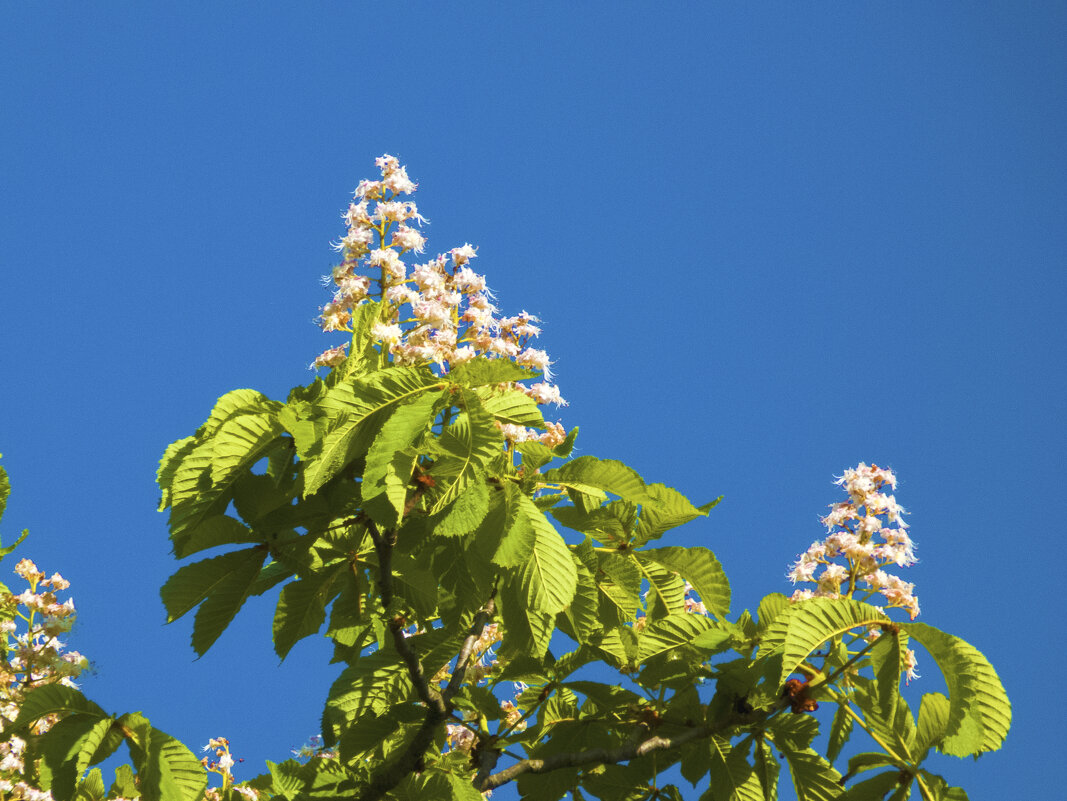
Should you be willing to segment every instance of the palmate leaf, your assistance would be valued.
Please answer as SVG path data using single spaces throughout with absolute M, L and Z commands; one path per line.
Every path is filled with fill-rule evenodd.
M 457 418 L 440 436 L 439 443 L 447 455 L 441 458 L 430 472 L 431 477 L 448 483 L 432 503 L 431 513 L 440 512 L 463 493 L 471 481 L 488 468 L 491 461 L 501 453 L 503 446 L 502 434 L 476 394 L 469 390 L 462 389 L 452 398 L 462 412 Z
M 732 748 L 728 740 L 717 735 L 710 739 L 710 787 L 700 796 L 700 801 L 765 801 L 763 790 L 757 773 L 747 760 L 746 749 Z
M 951 706 L 948 698 L 940 693 L 925 693 L 922 697 L 917 725 L 916 748 L 920 753 L 924 753 L 939 743 L 947 732 Z
M 842 777 L 829 763 L 810 747 L 798 747 L 806 740 L 811 740 L 806 736 L 798 742 L 796 733 L 789 718 L 778 717 L 773 719 L 769 727 L 769 732 L 775 745 L 784 756 L 789 766 L 798 801 L 827 801 L 840 797 L 843 791 L 841 783 Z
M 630 553 L 631 557 L 635 560 L 644 577 L 649 583 L 646 599 L 647 615 L 650 621 L 664 618 L 671 615 L 683 613 L 685 609 L 685 598 L 686 590 L 685 581 L 679 575 L 656 562 L 641 560 L 638 554 Z
M 162 731 L 151 726 L 143 716 L 135 713 L 122 716 L 117 723 L 127 732 L 129 748 L 138 776 L 138 787 L 143 801 L 199 801 L 207 783 L 206 772 L 197 758 L 184 744 Z
M 40 719 L 53 714 L 72 714 L 81 713 L 101 719 L 109 717 L 103 709 L 88 699 L 76 689 L 57 684 L 38 686 L 29 691 L 25 696 L 20 706 L 18 715 L 15 720 L 5 726 L 4 731 L 17 731 Z
M 239 610 L 250 594 L 268 552 L 266 548 L 256 547 L 222 555 L 183 567 L 168 580 L 161 590 L 161 596 L 168 613 L 168 622 L 178 619 L 199 604 L 192 636 L 192 646 L 201 657 L 215 641 Z
M 534 533 L 533 547 L 520 575 L 526 599 L 531 608 L 541 613 L 552 615 L 562 611 L 571 603 L 577 588 L 577 571 L 569 549 L 563 539 L 541 511 L 524 495 L 520 495 L 518 501 L 518 514 L 526 519 Z
M 593 572 L 595 580 L 604 600 L 617 610 L 622 619 L 629 620 L 642 605 L 641 596 L 641 574 L 634 559 L 612 552 L 594 552 L 590 544 L 587 551 L 593 555 L 588 561 L 580 549 L 576 549 L 576 553 Z
M 505 359 L 476 358 L 470 361 L 452 367 L 447 378 L 456 384 L 472 388 L 526 380 L 538 377 L 540 373 Z
M 543 484 L 555 484 L 574 489 L 582 493 L 595 495 L 599 493 L 606 492 L 616 495 L 625 500 L 640 503 L 648 498 L 644 481 L 633 469 L 619 461 L 598 459 L 590 455 L 585 455 L 572 460 L 561 467 L 547 471 L 542 478 Z
M 783 684 L 805 659 L 824 642 L 854 628 L 875 626 L 887 623 L 889 619 L 879 608 L 847 599 L 814 598 L 792 605 L 789 615 L 784 615 L 778 620 L 787 619 L 788 625 L 785 641 L 782 666 L 778 684 Z
M 340 561 L 333 565 L 286 585 L 280 594 L 273 622 L 273 638 L 275 651 L 283 660 L 295 643 L 301 639 L 318 632 L 325 620 L 325 607 L 341 590 L 337 577 L 347 574 L 348 561 Z
M 305 473 L 304 498 L 312 495 L 337 474 L 353 459 L 361 454 L 362 442 L 369 439 L 368 430 L 377 433 L 377 428 L 394 409 L 432 388 L 442 389 L 445 383 L 424 367 L 396 367 L 377 371 L 337 385 L 324 394 L 314 405 L 314 414 L 332 421 L 319 447 L 312 450 L 308 458 Z M 351 447 L 357 442 L 361 444 L 360 448 Z
M 196 436 L 201 439 L 213 436 L 230 420 L 239 416 L 253 414 L 275 414 L 284 406 L 280 402 L 272 400 L 258 391 L 250 389 L 237 389 L 229 392 L 219 398 L 206 421 L 196 432 Z
M 695 640 L 706 643 L 713 649 L 730 638 L 730 632 L 724 630 L 714 621 L 702 615 L 695 614 L 679 613 L 650 623 L 639 633 L 639 658 L 643 662 L 657 655 L 682 646 L 693 645 Z M 722 632 L 722 638 L 705 636 L 713 630 Z M 714 643 L 715 638 L 720 643 Z
M 729 582 L 721 565 L 711 550 L 703 547 L 685 547 L 673 546 L 634 552 L 634 556 L 642 561 L 651 560 L 676 573 L 690 584 L 697 593 L 707 609 L 718 618 L 723 619 L 730 613 L 731 595 Z
M 102 774 L 99 768 L 93 768 L 79 783 L 74 796 L 75 801 L 103 801 L 106 796 L 106 789 L 103 780 Z
M 600 630 L 598 614 L 599 595 L 596 582 L 590 570 L 580 562 L 576 563 L 577 578 L 576 593 L 564 613 L 570 628 L 569 633 L 580 643 L 589 643 L 596 632 Z
M 844 745 L 848 740 L 853 727 L 853 717 L 848 714 L 843 705 L 839 705 L 832 721 L 825 759 L 832 763 L 836 761 Z
M 169 490 L 171 504 L 170 527 L 175 553 L 180 557 L 188 554 L 188 543 L 198 527 L 210 518 L 221 515 L 229 503 L 231 487 L 244 470 L 252 466 L 275 442 L 282 429 L 275 413 L 237 414 L 218 427 L 210 437 L 203 440 L 185 456 L 175 471 Z M 203 542 L 205 537 L 198 537 L 198 541 Z
M 106 758 L 111 751 L 96 754 L 106 739 L 114 721 L 110 718 L 99 718 L 93 714 L 77 713 L 67 717 L 53 725 L 37 744 L 37 749 L 43 760 L 41 767 L 41 777 L 46 780 L 48 788 L 57 799 L 71 799 L 75 794 L 79 779 L 89 766 Z
M 162 456 L 157 472 L 157 483 L 161 491 L 161 497 L 158 507 L 158 511 L 163 511 L 171 505 L 171 486 L 176 472 L 183 460 L 198 445 L 198 439 L 194 435 L 179 440 L 169 445 Z
M 986 658 L 976 649 L 965 641 L 922 623 L 911 623 L 900 625 L 909 635 L 922 644 L 938 664 L 949 690 L 949 712 L 945 736 L 939 747 L 945 753 L 960 757 L 980 754 L 998 749 L 1007 735 L 1011 721 L 1011 704 L 997 674 Z
M 777 789 L 781 771 L 781 767 L 774 755 L 774 751 L 765 739 L 761 738 L 756 741 L 754 752 L 754 768 L 762 788 L 764 801 L 777 801 L 778 794 Z
M 683 494 L 672 488 L 658 483 L 645 486 L 646 498 L 642 503 L 641 514 L 633 544 L 635 548 L 661 536 L 667 531 L 702 516 L 706 516 L 717 501 L 700 508 L 695 507 Z
M 443 391 L 429 390 L 398 406 L 381 427 L 366 455 L 366 465 L 360 487 L 364 510 L 377 522 L 388 527 L 394 526 L 402 515 L 408 494 L 416 454 L 408 450 L 433 422 Z
M 322 733 L 327 737 L 336 736 L 346 723 L 370 712 L 383 715 L 389 706 L 407 697 L 412 687 L 405 664 L 397 652 L 389 646 L 367 656 L 361 657 L 342 672 L 332 686 L 328 695 L 324 720 L 329 730 Z M 433 676 L 457 652 L 469 626 L 469 618 L 465 625 L 461 624 L 458 629 L 442 628 L 413 635 L 406 640 L 419 656 L 425 676 Z
M 478 393 L 485 409 L 491 416 L 502 423 L 541 429 L 545 428 L 544 417 L 538 404 L 529 396 L 519 390 L 493 391 L 483 388 Z
M 543 658 L 549 646 L 554 629 L 555 616 L 538 610 L 530 606 L 526 600 L 526 590 L 518 576 L 502 585 L 498 595 L 500 611 L 506 634 L 499 650 L 500 660 L 506 662 L 517 655 L 527 656 L 537 660 Z
M 449 537 L 463 536 L 475 531 L 487 519 L 490 509 L 490 488 L 483 473 L 478 472 L 471 480 L 463 493 L 432 522 L 434 535 Z

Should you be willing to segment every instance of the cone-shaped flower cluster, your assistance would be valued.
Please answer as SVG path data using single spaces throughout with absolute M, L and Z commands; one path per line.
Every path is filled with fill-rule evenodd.
M 77 651 L 68 651 L 58 637 L 71 629 L 75 616 L 73 601 L 59 602 L 56 593 L 67 589 L 70 583 L 57 573 L 48 578 L 30 559 L 21 559 L 14 572 L 29 584 L 29 589 L 17 594 L 6 592 L 0 594 L 0 628 L 4 641 L 3 654 L 0 658 L 0 722 L 6 723 L 17 719 L 26 692 L 41 685 L 57 683 L 74 687 L 73 679 L 89 664 Z M 31 801 L 51 801 L 51 794 L 37 789 L 25 780 L 24 752 L 27 743 L 16 735 L 0 743 L 0 796 L 6 799 L 27 799 Z M 57 721 L 56 716 L 47 716 L 35 725 L 34 734 L 43 734 Z
M 862 463 L 857 468 L 847 470 L 836 482 L 849 493 L 849 501 L 831 505 L 831 513 L 821 520 L 830 532 L 826 539 L 814 543 L 801 555 L 788 574 L 793 583 L 812 582 L 817 588 L 797 590 L 790 600 L 795 601 L 813 597 L 851 597 L 859 590 L 868 596 L 880 593 L 887 600 L 886 607 L 903 607 L 913 620 L 920 612 L 913 585 L 885 571 L 891 566 L 906 567 L 915 563 L 914 547 L 902 518 L 904 511 L 897 503 L 895 497 L 884 493 L 883 488 L 895 489 L 897 479 L 890 470 Z
M 551 383 L 550 360 L 546 352 L 529 345 L 540 334 L 539 319 L 525 312 L 512 317 L 498 317 L 483 275 L 476 274 L 469 266 L 478 253 L 469 243 L 438 255 L 421 264 L 407 264 L 403 257 L 424 252 L 426 239 L 411 225 L 425 223 L 414 202 L 398 199 L 418 188 L 394 156 L 384 155 L 375 161 L 381 172 L 381 180 L 362 180 L 344 217 L 348 232 L 335 246 L 344 260 L 323 280 L 335 286 L 334 298 L 321 309 L 320 324 L 325 331 L 351 331 L 355 309 L 371 300 L 383 301 L 381 312 L 372 329 L 374 339 L 396 365 L 430 364 L 442 373 L 477 356 L 506 359 L 541 372 L 546 380 L 531 385 L 515 384 L 539 404 L 566 405 L 557 386 Z M 551 423 L 546 434 L 508 426 L 503 435 L 514 443 L 536 438 L 551 446 L 563 441 L 563 427 Z M 337 367 L 346 360 L 345 345 L 325 350 L 311 367 Z

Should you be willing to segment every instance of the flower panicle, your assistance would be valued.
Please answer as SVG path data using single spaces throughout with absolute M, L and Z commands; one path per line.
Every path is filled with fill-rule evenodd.
M 905 511 L 885 489 L 895 489 L 898 480 L 890 469 L 861 463 L 855 468 L 846 470 L 836 481 L 849 495 L 849 501 L 832 504 L 830 513 L 821 519 L 828 531 L 826 538 L 815 542 L 796 561 L 787 575 L 794 583 L 815 583 L 815 589 L 799 589 L 790 598 L 794 602 L 813 597 L 850 597 L 864 585 L 868 596 L 882 594 L 888 608 L 897 607 L 905 609 L 913 620 L 920 612 L 913 585 L 885 571 L 892 566 L 908 567 L 916 563 L 915 548 L 903 519 Z
M 404 257 L 425 252 L 426 239 L 417 228 L 427 222 L 414 202 L 402 198 L 418 189 L 396 157 L 386 154 L 375 160 L 382 178 L 361 180 L 343 217 L 347 233 L 333 245 L 343 259 L 323 281 L 334 286 L 334 296 L 322 307 L 319 322 L 324 331 L 351 331 L 356 308 L 376 298 L 383 303 L 382 314 L 370 331 L 380 350 L 398 365 L 433 365 L 441 374 L 478 356 L 507 359 L 541 373 L 544 380 L 530 385 L 516 382 L 508 387 L 522 390 L 538 404 L 567 405 L 552 379 L 551 360 L 546 352 L 530 345 L 541 332 L 538 318 L 524 311 L 512 317 L 500 317 L 484 275 L 477 274 L 470 265 L 478 255 L 476 247 L 467 242 L 420 263 L 408 264 Z M 552 447 L 563 441 L 562 426 L 552 423 L 544 434 L 517 426 L 502 427 L 504 438 L 511 444 L 537 439 Z M 344 345 L 325 350 L 311 364 L 312 369 L 340 367 L 346 360 Z

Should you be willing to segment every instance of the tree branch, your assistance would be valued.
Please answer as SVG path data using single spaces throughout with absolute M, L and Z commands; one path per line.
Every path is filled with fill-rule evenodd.
M 433 743 L 435 731 L 451 715 L 454 708 L 451 701 L 461 687 L 476 644 L 495 611 L 495 588 L 489 600 L 475 616 L 468 634 L 463 643 L 450 682 L 442 694 L 429 685 L 418 657 L 404 633 L 404 621 L 399 615 L 387 621 L 396 650 L 401 657 L 419 697 L 427 707 L 426 716 L 409 745 L 398 757 L 375 774 L 370 783 L 358 796 L 359 801 L 377 801 L 408 775 L 421 770 L 423 756 Z M 382 606 L 387 610 L 393 599 L 392 550 L 396 543 L 396 531 L 379 532 L 373 521 L 367 521 L 368 529 L 376 550 L 379 564 L 378 585 Z
M 611 764 L 628 761 L 654 752 L 675 748 L 693 740 L 711 736 L 719 728 L 705 725 L 696 727 L 670 738 L 654 736 L 639 742 L 623 745 L 613 749 L 599 748 L 573 753 L 556 754 L 544 759 L 526 759 L 499 772 L 483 778 L 480 783 L 476 782 L 477 789 L 483 791 L 497 788 L 525 773 L 544 773 L 567 767 L 577 767 L 590 764 Z

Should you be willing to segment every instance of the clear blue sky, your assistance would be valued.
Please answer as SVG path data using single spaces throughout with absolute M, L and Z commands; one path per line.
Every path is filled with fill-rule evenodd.
M 143 709 L 155 724 L 195 746 L 228 735 L 248 777 L 313 734 L 329 680 L 324 644 L 305 641 L 280 668 L 269 644 L 271 603 L 252 603 L 209 655 L 194 663 L 186 620 L 165 628 L 157 589 L 174 569 L 153 475 L 164 446 L 194 430 L 223 391 L 250 386 L 277 397 L 310 377 L 305 365 L 337 339 L 312 326 L 350 192 L 383 152 L 399 155 L 417 181 L 431 250 L 472 242 L 503 310 L 538 313 L 568 407 L 561 419 L 581 427 L 580 452 L 622 459 L 701 502 L 725 494 L 712 516 L 680 531 L 681 543 L 712 546 L 733 581 L 736 612 L 772 591 L 789 591 L 785 569 L 822 531 L 817 518 L 838 496 L 831 477 L 861 460 L 895 467 L 922 563 L 911 569 L 926 622 L 968 639 L 993 660 L 1014 702 L 1015 725 L 1003 751 L 972 763 L 940 764 L 976 800 L 1040 796 L 1060 781 L 1049 735 L 1062 722 L 1063 586 L 1058 517 L 1063 505 L 1067 208 L 1064 6 L 1058 3 L 536 3 L 274 3 L 50 3 L 4 4 L 0 22 L 0 444 L 14 487 L 4 531 L 32 528 L 26 554 L 71 579 L 80 619 L 72 640 L 98 667 L 83 688 L 112 712 Z M 928 659 L 919 685 L 935 690 L 937 671 Z

